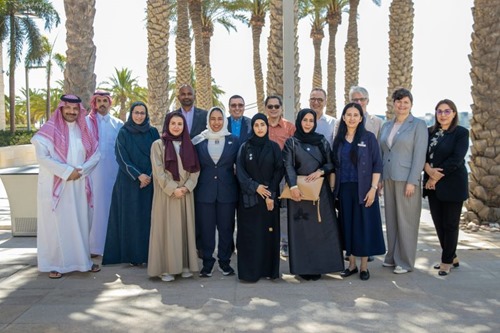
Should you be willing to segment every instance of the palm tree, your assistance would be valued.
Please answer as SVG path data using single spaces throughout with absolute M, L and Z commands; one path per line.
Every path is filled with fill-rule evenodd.
M 265 23 L 266 12 L 269 7 L 269 0 L 235 0 L 227 5 L 228 10 L 237 10 L 250 13 L 250 18 L 246 17 L 244 22 L 251 26 L 252 32 L 253 56 L 254 79 L 256 88 L 257 104 L 259 114 L 264 112 L 264 106 L 263 102 L 265 98 L 264 89 L 264 80 L 262 71 L 262 67 L 260 51 L 260 41 L 263 27 Z
M 95 0 L 88 0 L 84 1 L 78 0 L 64 0 L 64 4 L 66 16 L 66 39 L 67 49 L 66 53 L 67 61 L 64 73 L 64 88 L 65 92 L 78 95 L 82 100 L 84 105 L 88 108 L 91 97 L 95 90 L 96 82 L 96 76 L 94 72 L 96 57 L 96 48 L 93 39 L 94 33 L 93 24 L 95 13 Z
M 322 78 L 321 50 L 322 41 L 324 37 L 324 29 L 325 23 L 326 7 L 329 1 L 327 0 L 307 0 L 306 14 L 311 16 L 311 29 L 310 36 L 312 40 L 314 49 L 314 66 L 312 84 L 313 87 L 323 87 Z
M 205 51 L 203 43 L 202 20 L 202 0 L 188 0 L 189 8 L 189 12 L 193 30 L 195 43 L 195 66 L 196 76 L 198 79 L 198 88 L 196 93 L 197 105 L 202 108 L 207 109 L 211 107 L 211 93 L 210 72 L 209 63 L 207 63 L 207 56 L 205 55 Z
M 117 105 L 119 105 L 119 118 L 124 121 L 126 120 L 126 115 L 129 104 L 137 100 L 146 101 L 147 93 L 144 88 L 142 89 L 138 89 L 138 82 L 136 77 L 132 77 L 132 71 L 127 68 L 123 68 L 119 70 L 115 68 L 115 74 L 109 78 L 109 80 L 102 83 L 105 89 L 111 92 L 112 97 Z M 167 96 L 165 91 L 165 96 Z
M 388 90 L 388 95 L 386 101 L 387 108 L 386 113 L 387 119 L 392 119 L 394 114 L 392 107 L 393 103 L 391 97 L 394 90 L 400 87 L 411 89 L 412 85 L 412 61 L 413 39 L 413 31 L 414 9 L 412 0 L 393 0 L 390 6 L 389 37 L 389 67 Z
M 328 96 L 327 100 L 326 113 L 332 116 L 336 117 L 337 112 L 336 99 L 336 48 L 335 46 L 338 27 L 341 23 L 342 13 L 343 9 L 348 5 L 349 1 L 347 0 L 328 0 L 327 15 L 326 19 L 328 24 L 329 37 L 327 71 L 327 92 Z
M 168 96 L 168 38 L 164 37 L 169 35 L 170 25 L 169 19 L 173 6 L 168 2 L 164 0 L 147 0 L 147 21 L 148 43 L 148 63 L 147 67 L 148 81 L 148 104 L 151 123 L 158 128 L 162 126 L 163 114 L 167 112 Z M 119 115 L 122 116 L 122 110 Z
M 345 46 L 345 85 L 344 89 L 345 93 L 345 103 L 349 103 L 349 98 L 348 94 L 351 87 L 358 84 L 359 78 L 359 66 L 360 50 L 358 44 L 357 18 L 358 14 L 358 7 L 360 0 L 349 0 L 349 20 L 347 40 Z M 382 0 L 372 0 L 376 5 L 380 6 Z
M 474 22 L 471 46 L 472 52 L 469 57 L 471 64 L 472 96 L 473 100 L 472 109 L 473 116 L 471 123 L 472 155 L 470 165 L 471 170 L 470 177 L 469 199 L 466 205 L 468 211 L 466 216 L 467 220 L 479 223 L 500 222 L 500 197 L 499 162 L 500 142 L 498 138 L 498 129 L 500 125 L 498 114 L 500 107 L 500 92 L 498 88 L 498 80 L 500 73 L 498 62 L 500 51 L 500 41 L 498 37 L 498 28 L 500 24 L 500 7 L 497 2 L 485 0 L 474 0 L 473 15 Z
M 282 0 L 270 0 L 269 4 L 270 14 L 270 34 L 268 40 L 267 76 L 266 80 L 267 88 L 267 95 L 274 95 L 283 96 L 283 17 Z
M 29 89 L 30 101 L 30 123 L 33 124 L 40 121 L 46 117 L 46 95 L 44 90 L 34 89 Z M 16 107 L 22 115 L 26 115 L 22 122 L 24 125 L 27 115 L 27 92 L 25 88 L 22 88 L 21 91 L 22 96 L 16 96 Z
M 188 4 L 188 0 L 177 0 L 177 19 L 176 48 L 176 86 L 179 87 L 185 84 L 192 85 L 191 76 L 191 40 L 189 26 Z M 176 95 L 175 90 L 169 90 L 174 92 L 171 96 L 176 102 L 176 108 L 180 108 L 180 102 L 175 97 Z
M 66 57 L 62 54 L 58 53 L 54 53 L 54 47 L 55 41 L 51 44 L 46 36 L 42 36 L 42 51 L 43 49 L 42 57 L 35 64 L 44 64 L 46 71 L 46 87 L 47 85 L 46 94 L 46 119 L 50 119 L 51 109 L 51 91 L 50 86 L 53 62 L 58 66 L 61 71 L 64 71 L 66 61 Z M 35 63 L 27 64 L 28 65 L 32 65 Z
M 33 18 L 37 17 L 43 19 L 45 30 L 50 30 L 54 25 L 57 26 L 60 22 L 59 16 L 49 0 L 11 0 L 2 2 L 0 9 L 0 43 L 8 38 L 9 66 L 9 80 L 10 118 L 10 129 L 11 133 L 15 133 L 15 68 L 20 60 L 24 44 L 26 43 L 28 47 L 28 51 L 26 55 L 26 62 L 31 62 L 39 59 L 42 52 L 41 36 L 37 25 Z

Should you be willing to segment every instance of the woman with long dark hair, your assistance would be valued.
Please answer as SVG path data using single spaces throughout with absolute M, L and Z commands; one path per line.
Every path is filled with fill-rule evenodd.
M 342 272 L 340 276 L 347 277 L 358 272 L 356 264 L 356 257 L 361 257 L 360 280 L 368 280 L 370 276 L 367 266 L 368 262 L 368 256 L 384 254 L 385 248 L 377 190 L 382 170 L 382 163 L 377 140 L 374 134 L 365 130 L 364 125 L 364 116 L 362 107 L 356 103 L 349 103 L 344 107 L 333 146 L 332 154 L 335 170 L 335 187 L 334 192 L 340 203 L 339 212 L 340 221 L 342 228 L 345 250 L 349 255 L 349 267 Z
M 459 231 L 459 221 L 463 203 L 468 198 L 468 177 L 464 159 L 469 145 L 469 131 L 465 128 L 458 125 L 458 114 L 456 104 L 447 98 L 438 102 L 435 108 L 435 124 L 429 128 L 429 140 L 424 171 L 424 188 L 423 195 L 428 197 L 430 210 L 442 250 L 441 263 L 433 267 L 439 270 L 438 274 L 442 276 L 448 275 L 451 267 L 459 267 L 459 261 L 456 253 Z

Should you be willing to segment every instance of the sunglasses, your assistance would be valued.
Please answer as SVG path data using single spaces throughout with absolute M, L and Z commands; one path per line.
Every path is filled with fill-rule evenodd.
M 234 103 L 235 104 L 230 104 L 230 107 L 234 108 L 238 107 L 240 108 L 244 107 L 244 104 L 240 104 L 242 103 L 238 104 Z
M 282 106 L 280 105 L 274 105 L 271 104 L 266 106 L 268 109 L 273 109 L 273 108 L 277 110 L 278 109 Z
M 322 98 L 310 98 L 309 100 L 310 102 L 314 102 L 323 103 L 324 101 L 324 99 Z

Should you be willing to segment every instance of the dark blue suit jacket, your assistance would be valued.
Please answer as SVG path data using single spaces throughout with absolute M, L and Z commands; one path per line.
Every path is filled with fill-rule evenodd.
M 208 140 L 204 140 L 195 146 L 200 164 L 201 168 L 197 185 L 194 192 L 196 201 L 204 203 L 212 203 L 216 202 L 225 203 L 234 203 L 238 201 L 238 184 L 235 172 L 235 165 L 239 146 L 239 142 L 237 137 L 233 135 L 227 135 L 225 139 L 223 152 L 217 164 L 214 163 L 208 151 Z
M 250 137 L 252 132 L 251 123 L 251 119 L 245 116 L 242 116 L 242 122 L 240 134 L 239 139 L 239 145 L 243 144 Z M 228 117 L 228 125 L 227 127 L 228 131 L 232 133 L 231 122 L 231 117 Z
M 207 128 L 207 117 L 208 111 L 201 109 L 195 107 L 194 110 L 193 121 L 190 133 L 190 138 L 192 139 L 193 138 Z M 164 132 L 166 128 L 166 124 L 164 122 L 162 133 Z M 179 109 L 175 110 L 177 112 L 181 112 L 181 111 L 180 107 Z

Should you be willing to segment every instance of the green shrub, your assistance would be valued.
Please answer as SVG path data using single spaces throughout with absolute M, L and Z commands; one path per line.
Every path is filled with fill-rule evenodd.
M 32 137 L 36 132 L 37 131 L 17 131 L 16 133 L 12 134 L 8 131 L 0 131 L 0 147 L 7 146 L 16 145 L 29 144 Z

